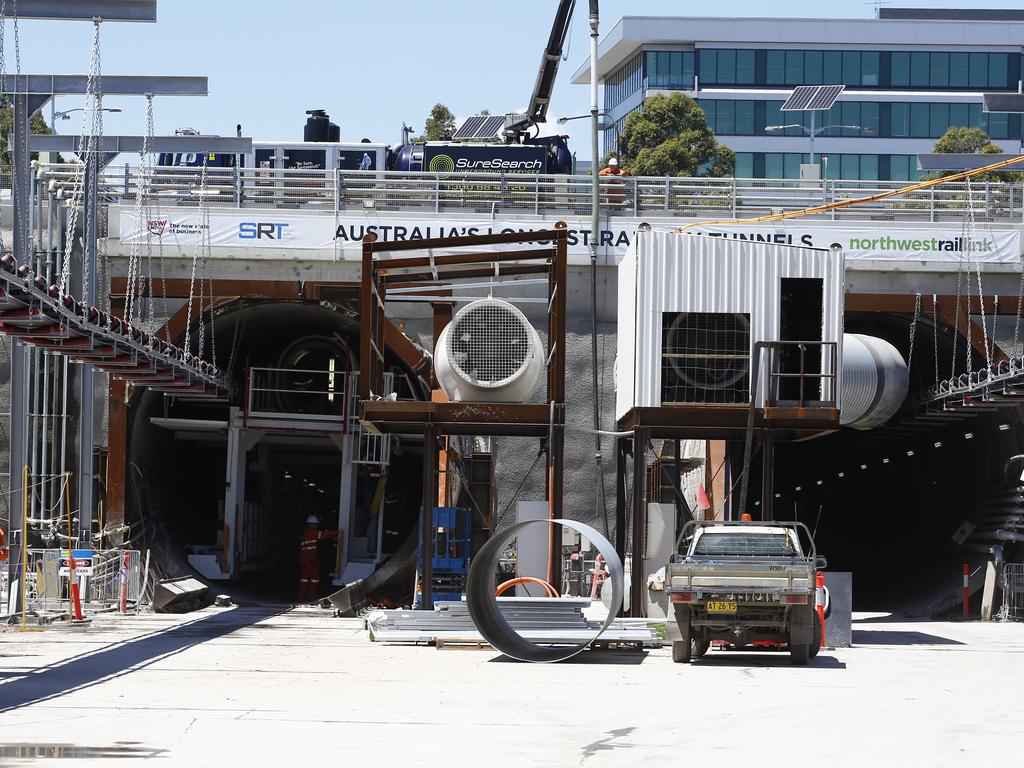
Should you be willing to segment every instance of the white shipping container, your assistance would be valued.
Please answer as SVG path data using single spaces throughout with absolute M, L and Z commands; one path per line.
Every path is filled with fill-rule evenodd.
M 782 278 L 817 278 L 823 281 L 821 340 L 837 344 L 834 362 L 826 349 L 821 354 L 821 373 L 831 373 L 840 361 L 843 328 L 844 260 L 842 252 L 777 244 L 652 230 L 638 232 L 618 269 L 618 346 L 616 362 L 616 415 L 619 420 L 635 407 L 661 407 L 662 377 L 663 314 L 668 313 L 742 313 L 750 315 L 750 355 L 758 341 L 779 341 L 782 304 L 781 285 Z M 767 353 L 763 354 L 757 383 L 755 405 L 762 407 L 768 390 Z M 822 398 L 839 400 L 838 374 L 834 394 L 830 380 L 822 379 Z

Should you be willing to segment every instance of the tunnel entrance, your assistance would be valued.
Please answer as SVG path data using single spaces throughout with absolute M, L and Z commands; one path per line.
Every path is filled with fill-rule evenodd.
M 922 612 L 961 586 L 962 563 L 986 557 L 1001 518 L 1015 509 L 1005 498 L 1020 485 L 1020 471 L 1006 475 L 1006 461 L 1020 452 L 1024 415 L 1020 407 L 1008 406 L 965 413 L 906 407 L 883 427 L 867 430 L 846 428 L 802 442 L 775 443 L 773 518 L 799 520 L 815 532 L 818 551 L 829 559 L 829 570 L 853 572 L 855 609 Z M 953 329 L 919 324 L 910 370 L 910 403 L 936 381 L 952 375 Z M 845 317 L 846 332 L 882 337 L 908 358 L 910 316 L 852 312 Z M 751 464 L 750 488 L 761 489 L 761 463 L 757 454 Z M 730 456 L 742 456 L 742 440 L 729 444 Z M 964 339 L 959 337 L 959 371 L 964 365 Z M 762 504 L 757 492 L 755 510 Z
M 355 316 L 327 303 L 242 301 L 217 316 L 218 365 L 231 374 L 232 390 L 229 404 L 168 399 L 144 390 L 132 400 L 129 413 L 129 519 L 149 528 L 149 540 L 158 539 L 161 556 L 215 580 L 230 580 L 244 594 L 259 600 L 292 601 L 297 595 L 299 538 L 309 516 L 318 518 L 322 530 L 340 533 L 318 543 L 319 597 L 331 593 L 338 584 L 369 575 L 415 533 L 418 514 L 422 450 L 416 441 L 369 435 L 360 429 L 357 418 L 355 354 L 358 326 Z M 402 363 L 389 354 L 390 382 L 415 396 L 417 386 Z

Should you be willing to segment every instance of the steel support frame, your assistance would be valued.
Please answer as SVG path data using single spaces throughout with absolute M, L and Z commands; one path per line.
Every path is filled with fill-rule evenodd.
M 424 435 L 423 499 L 421 517 L 422 607 L 432 606 L 430 570 L 432 538 L 428 531 L 438 492 L 438 438 L 452 434 L 474 434 L 483 436 L 534 435 L 543 438 L 547 454 L 546 486 L 551 519 L 562 517 L 564 484 L 565 334 L 567 279 L 567 226 L 560 221 L 553 230 L 525 233 L 508 233 L 402 242 L 377 242 L 376 235 L 367 235 L 363 241 L 360 299 L 360 419 L 373 432 L 419 431 Z M 382 393 L 387 321 L 384 305 L 387 300 L 400 301 L 405 294 L 387 295 L 388 286 L 420 287 L 443 301 L 449 281 L 472 277 L 499 276 L 530 273 L 548 275 L 547 395 L 544 418 L 537 419 L 540 406 L 524 404 L 409 402 L 382 402 L 371 398 Z M 437 250 L 534 243 L 551 243 L 530 249 L 434 255 Z M 561 583 L 561 536 L 552 535 L 548 554 L 551 582 Z M 377 254 L 416 250 L 430 255 L 377 259 Z M 435 334 L 443 328 L 443 316 L 439 316 Z M 426 270 L 410 273 L 401 270 Z
M 72 3 L 65 0 L 18 0 L 15 12 L 12 8 L 10 15 L 22 19 L 45 20 L 71 20 L 90 21 L 97 19 L 107 22 L 157 22 L 157 0 L 76 0 Z

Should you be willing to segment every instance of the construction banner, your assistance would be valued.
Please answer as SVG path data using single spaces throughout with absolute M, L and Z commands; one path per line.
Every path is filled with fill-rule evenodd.
M 546 221 L 492 218 L 458 218 L 447 216 L 393 216 L 367 212 L 293 212 L 270 208 L 214 210 L 204 218 L 193 208 L 149 217 L 141 228 L 131 208 L 119 209 L 119 234 L 122 244 L 148 244 L 159 249 L 178 249 L 174 256 L 191 256 L 197 246 L 207 241 L 212 248 L 247 248 L 247 259 L 360 260 L 362 237 L 373 233 L 381 242 L 401 242 L 428 239 L 552 229 L 557 219 Z M 686 230 L 686 233 L 818 248 L 841 247 L 848 261 L 887 260 L 934 262 L 974 261 L 1018 264 L 1021 258 L 1020 232 L 1015 229 L 981 224 L 970 230 L 959 225 L 934 224 L 928 227 L 876 226 L 845 226 L 822 222 L 804 223 L 795 221 L 752 225 L 714 225 Z M 605 218 L 597 235 L 598 253 L 602 263 L 618 263 L 631 243 L 639 220 L 622 217 Z M 567 217 L 569 263 L 589 263 L 592 235 L 589 217 Z M 683 223 L 650 222 L 655 229 L 675 229 Z

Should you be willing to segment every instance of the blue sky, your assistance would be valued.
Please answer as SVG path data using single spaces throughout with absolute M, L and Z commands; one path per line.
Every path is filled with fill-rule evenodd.
M 102 61 L 105 74 L 206 75 L 210 78 L 210 97 L 157 98 L 155 105 L 156 132 L 167 133 L 186 125 L 207 133 L 233 135 L 236 123 L 242 123 L 244 134 L 260 140 L 300 140 L 305 109 L 324 108 L 341 128 L 342 140 L 369 139 L 397 144 L 403 120 L 420 131 L 431 106 L 440 100 L 461 117 L 485 108 L 495 112 L 523 109 L 529 97 L 556 6 L 555 0 L 521 0 L 511 3 L 458 0 L 376 0 L 372 2 L 309 0 L 287 3 L 246 0 L 159 0 L 157 24 L 104 24 Z M 714 4 L 673 0 L 602 0 L 602 31 L 608 30 L 621 15 L 820 16 L 871 18 L 874 4 L 855 0 L 765 2 L 761 0 L 718 0 Z M 88 68 L 91 24 L 78 22 L 22 22 L 22 72 L 43 73 L 85 72 Z M 569 77 L 588 55 L 587 0 L 578 0 L 568 60 L 562 63 L 550 111 L 552 117 L 582 114 L 589 110 L 587 86 L 570 85 Z M 128 97 L 110 97 L 105 103 L 125 111 L 104 117 L 107 133 L 140 134 L 144 131 L 144 101 Z M 566 125 L 577 151 L 588 152 L 586 120 Z M 975 4 L 930 0 L 899 5 L 955 7 Z M 8 73 L 14 70 L 11 22 L 7 22 Z M 57 125 L 61 133 L 76 133 L 81 122 L 77 118 Z M 59 99 L 58 110 L 81 106 L 80 97 Z M 1020 7 L 1021 3 L 985 0 L 984 7 Z

